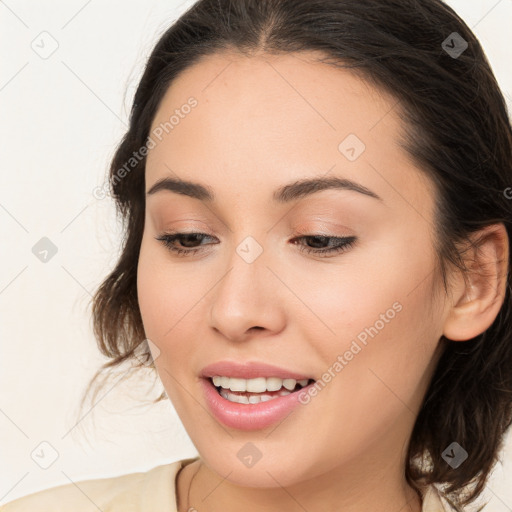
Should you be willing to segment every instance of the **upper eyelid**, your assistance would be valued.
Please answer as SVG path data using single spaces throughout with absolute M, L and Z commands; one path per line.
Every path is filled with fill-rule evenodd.
M 307 200 L 313 197 L 306 197 L 303 205 L 305 211 L 299 210 L 301 219 L 306 218 L 308 222 L 339 226 L 335 229 L 344 229 L 344 226 L 339 224 L 339 220 L 322 220 L 323 216 L 327 217 L 338 216 L 336 205 L 322 204 L 321 207 L 308 205 Z M 189 222 L 198 223 L 204 226 L 209 225 L 213 225 L 215 230 L 225 230 L 233 234 L 232 226 L 227 223 L 224 218 L 208 208 L 211 215 L 207 212 L 197 211 L 191 210 L 184 215 L 191 215 L 193 218 L 179 218 L 169 222 L 176 223 Z M 360 221 L 369 215 L 369 222 L 372 222 L 373 213 L 369 214 L 367 209 L 362 210 L 358 207 L 351 211 L 352 206 L 349 206 L 347 211 L 344 211 L 344 207 L 340 209 L 339 217 L 344 219 L 351 223 Z M 166 211 L 166 207 L 162 204 L 157 202 L 151 209 L 146 205 L 148 212 L 150 212 L 155 224 L 158 223 L 157 219 L 161 219 L 161 222 L 167 223 L 168 217 L 179 216 L 179 207 L 178 212 Z M 280 214 L 276 221 L 271 221 L 269 230 L 282 221 L 287 215 Z M 208 228 L 202 227 L 200 229 L 208 231 Z M 301 220 L 300 224 L 305 223 Z

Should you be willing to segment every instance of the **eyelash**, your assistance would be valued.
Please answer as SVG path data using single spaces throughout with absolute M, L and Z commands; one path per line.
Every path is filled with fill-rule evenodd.
M 320 249 L 316 249 L 300 245 L 299 250 L 308 253 L 312 253 L 318 255 L 326 255 L 324 254 L 334 255 L 342 253 L 352 248 L 358 238 L 353 236 L 345 237 L 339 237 L 319 235 L 305 235 L 294 239 L 297 240 L 310 238 L 331 239 L 337 240 L 340 242 L 335 247 Z M 201 250 L 201 248 L 183 249 L 175 247 L 172 242 L 187 236 L 201 236 L 213 238 L 211 236 L 204 233 L 194 232 L 177 232 L 175 233 L 165 233 L 155 238 L 163 243 L 163 245 L 178 256 L 183 256 L 192 255 Z

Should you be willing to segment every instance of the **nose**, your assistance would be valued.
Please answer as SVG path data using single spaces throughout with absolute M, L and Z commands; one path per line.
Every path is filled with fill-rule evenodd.
M 231 341 L 243 341 L 256 335 L 264 337 L 274 335 L 282 330 L 285 324 L 285 306 L 286 298 L 283 293 L 285 288 L 276 275 L 276 271 L 271 268 L 272 264 L 266 250 L 259 250 L 254 241 L 250 240 L 240 243 L 229 260 L 227 269 L 217 282 L 212 291 L 210 306 L 210 324 L 213 329 Z

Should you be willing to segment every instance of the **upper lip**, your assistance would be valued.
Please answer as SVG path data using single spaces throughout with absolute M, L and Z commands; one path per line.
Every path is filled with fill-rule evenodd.
M 239 363 L 230 361 L 221 361 L 205 366 L 201 371 L 200 376 L 204 378 L 208 378 L 216 376 L 224 376 L 238 378 L 249 379 L 261 377 L 275 377 L 283 379 L 293 379 L 297 380 L 312 379 L 312 377 L 293 371 L 283 368 L 256 361 L 252 361 L 243 363 Z

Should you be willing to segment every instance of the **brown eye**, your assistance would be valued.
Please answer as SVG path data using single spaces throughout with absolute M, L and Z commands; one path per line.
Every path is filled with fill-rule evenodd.
M 163 243 L 165 247 L 177 254 L 194 254 L 202 249 L 197 247 L 197 242 L 205 238 L 203 237 L 213 238 L 204 233 L 190 232 L 192 233 L 182 232 L 177 233 L 165 233 L 155 238 Z M 178 239 L 185 248 L 176 247 L 175 243 Z
M 308 235 L 296 238 L 295 240 L 312 240 L 312 247 L 310 246 L 299 245 L 299 249 L 308 253 L 321 254 L 337 254 L 346 251 L 352 247 L 357 239 L 355 236 L 345 237 L 333 237 L 321 235 Z M 327 242 L 334 240 L 335 241 L 334 245 Z M 327 248 L 323 247 L 327 245 Z
M 346 237 L 334 237 L 322 235 L 306 235 L 294 239 L 294 245 L 299 245 L 299 250 L 309 253 L 320 255 L 328 254 L 333 255 L 338 254 L 350 249 L 358 238 L 354 236 Z M 165 247 L 178 255 L 190 255 L 195 254 L 202 249 L 201 246 L 206 244 L 197 244 L 206 238 L 214 238 L 209 235 L 204 233 L 193 232 L 189 233 L 185 232 L 178 232 L 176 233 L 165 233 L 155 238 L 163 243 Z M 310 245 L 297 244 L 296 240 L 306 240 L 310 241 Z M 175 245 L 178 240 L 182 247 L 178 247 Z

